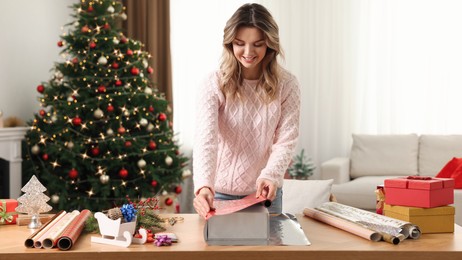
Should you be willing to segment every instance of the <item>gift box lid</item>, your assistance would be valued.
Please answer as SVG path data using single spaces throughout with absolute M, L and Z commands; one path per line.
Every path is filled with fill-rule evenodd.
M 422 216 L 443 215 L 454 215 L 455 213 L 455 208 L 452 206 L 445 206 L 430 208 L 409 207 L 405 206 L 398 206 L 386 204 L 384 206 L 384 211 L 390 211 L 399 214 L 409 216 Z
M 446 188 L 454 188 L 454 179 L 448 178 L 435 178 L 419 176 L 409 176 L 409 177 L 389 179 L 384 180 L 385 187 L 408 189 L 425 190 L 434 190 Z

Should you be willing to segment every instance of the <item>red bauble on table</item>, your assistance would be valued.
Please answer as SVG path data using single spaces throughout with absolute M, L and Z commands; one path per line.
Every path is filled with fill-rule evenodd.
M 154 180 L 151 182 L 151 186 L 155 188 L 158 184 L 158 182 Z
M 148 145 L 148 148 L 151 150 L 155 150 L 157 146 L 155 142 L 152 140 L 151 140 Z
M 132 67 L 131 70 L 131 74 L 136 76 L 137 75 L 139 74 L 139 69 L 136 67 Z
M 159 113 L 158 118 L 160 121 L 165 121 L 167 118 L 166 114 L 164 113 Z
M 37 91 L 40 93 L 43 93 L 45 89 L 46 88 L 42 85 L 38 85 L 37 87 Z
M 180 186 L 176 186 L 174 190 L 176 194 L 180 194 L 182 191 L 182 187 Z
M 124 179 L 128 176 L 128 171 L 124 168 L 122 168 L 119 172 L 119 176 Z
M 81 118 L 79 118 L 78 116 L 72 119 L 72 121 L 73 125 L 76 126 L 80 126 L 82 122 Z
M 173 199 L 169 198 L 165 199 L 164 203 L 165 201 L 165 205 L 170 206 L 173 204 Z
M 69 171 L 68 176 L 72 179 L 76 179 L 78 176 L 78 171 L 74 168 L 73 168 Z

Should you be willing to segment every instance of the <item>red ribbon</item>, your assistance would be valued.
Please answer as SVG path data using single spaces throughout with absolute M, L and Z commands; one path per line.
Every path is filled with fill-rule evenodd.
M 416 175 L 412 176 L 408 176 L 407 179 L 416 180 L 432 180 L 432 177 L 424 176 L 419 176 Z

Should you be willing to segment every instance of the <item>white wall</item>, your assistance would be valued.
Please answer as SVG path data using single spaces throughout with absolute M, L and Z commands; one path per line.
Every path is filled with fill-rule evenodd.
M 38 93 L 35 88 L 43 81 L 47 81 L 51 75 L 50 71 L 55 61 L 59 61 L 59 53 L 60 49 L 56 44 L 60 39 L 59 37 L 62 33 L 61 27 L 71 20 L 72 9 L 68 8 L 75 0 L 0 0 L 2 11 L 0 19 L 0 107 L 5 117 L 14 116 L 26 121 L 32 118 L 34 112 L 39 110 Z

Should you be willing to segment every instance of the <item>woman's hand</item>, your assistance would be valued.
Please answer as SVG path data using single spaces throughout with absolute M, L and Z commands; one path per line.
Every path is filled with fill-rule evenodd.
M 196 196 L 193 201 L 193 205 L 195 209 L 198 214 L 205 218 L 208 212 L 212 209 L 213 209 L 213 200 L 214 196 L 212 191 L 208 187 L 204 187 L 202 188 L 201 188 Z
M 262 178 L 257 180 L 257 190 L 256 195 L 258 199 L 259 196 L 263 196 L 265 197 L 269 200 L 273 201 L 275 199 L 276 195 L 277 188 L 276 183 L 268 179 Z

